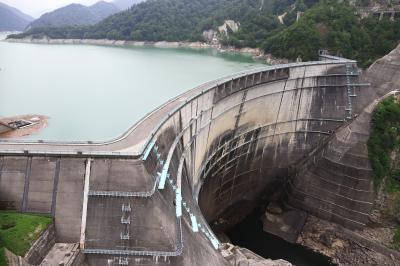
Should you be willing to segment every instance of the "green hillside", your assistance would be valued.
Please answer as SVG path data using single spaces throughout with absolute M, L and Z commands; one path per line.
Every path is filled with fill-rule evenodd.
M 6 248 L 13 252 L 14 254 L 22 256 L 26 253 L 34 242 L 40 235 L 52 222 L 52 218 L 34 215 L 21 214 L 16 212 L 0 211 L 0 266 L 6 265 L 6 259 L 4 255 L 4 248 Z
M 362 66 L 367 66 L 377 58 L 385 54 L 395 47 L 400 39 L 400 19 L 392 21 L 387 18 L 381 20 L 372 16 L 363 19 L 357 12 L 358 7 L 368 6 L 370 1 L 358 1 L 359 6 L 350 5 L 345 2 L 339 4 L 337 0 L 188 0 L 148 0 L 132 7 L 126 11 L 115 14 L 92 26 L 42 27 L 30 30 L 21 35 L 13 36 L 19 38 L 29 35 L 40 39 L 44 34 L 51 38 L 105 39 L 147 41 L 203 41 L 203 31 L 211 29 L 215 30 L 227 20 L 233 20 L 240 24 L 239 31 L 227 34 L 219 34 L 220 42 L 224 45 L 229 45 L 237 47 L 257 47 L 261 48 L 277 57 L 295 60 L 299 57 L 303 60 L 311 60 L 316 58 L 318 49 L 326 49 L 335 54 L 340 54 L 346 57 L 358 60 Z M 301 18 L 296 22 L 298 12 L 303 12 Z

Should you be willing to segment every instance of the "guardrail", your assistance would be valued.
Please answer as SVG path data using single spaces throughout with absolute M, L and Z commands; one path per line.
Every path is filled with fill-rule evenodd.
M 332 57 L 325 61 L 317 61 L 298 63 L 293 63 L 281 65 L 258 68 L 251 70 L 245 71 L 201 85 L 172 99 L 153 111 L 149 113 L 142 119 L 135 124 L 127 131 L 120 136 L 109 141 L 100 142 L 92 141 L 71 141 L 67 142 L 57 141 L 40 141 L 18 140 L 0 140 L 0 154 L 13 155 L 71 156 L 96 157 L 123 157 L 138 158 L 142 156 L 148 147 L 154 140 L 158 132 L 165 123 L 175 114 L 194 100 L 209 92 L 229 83 L 240 87 L 236 90 L 239 91 L 253 86 L 262 84 L 262 75 L 270 71 L 277 71 L 289 68 L 309 66 L 351 63 L 356 63 L 356 61 L 337 57 Z M 104 146 L 111 145 L 124 140 L 137 129 L 140 124 L 152 115 L 174 101 L 193 91 L 200 91 L 187 99 L 181 104 L 165 116 L 153 129 L 142 146 L 138 151 L 128 152 L 110 151 L 105 151 Z M 260 81 L 254 80 L 247 84 L 246 78 L 246 84 L 240 84 L 240 79 L 245 78 L 250 76 L 255 77 L 256 73 L 260 75 Z M 43 151 L 28 146 L 42 146 L 47 145 L 49 150 Z M 16 149 L 2 149 L 3 144 L 8 146 L 15 145 Z M 91 147 L 91 151 L 88 151 L 87 147 Z M 127 143 L 127 148 L 130 146 Z
M 181 98 L 187 93 L 181 95 L 169 101 L 143 118 L 120 137 L 107 142 L 54 142 L 4 141 L 0 141 L 0 154 L 19 155 L 68 156 L 78 156 L 94 158 L 99 157 L 123 157 L 147 159 L 151 152 L 157 152 L 156 147 L 157 140 L 161 133 L 163 126 L 167 124 L 172 117 L 192 102 L 207 93 L 229 86 L 234 87 L 233 93 L 272 81 L 268 80 L 270 71 L 278 71 L 296 67 L 338 64 L 356 63 L 356 61 L 338 58 L 331 58 L 327 61 L 321 61 L 301 63 L 295 63 L 283 65 L 267 67 L 243 72 L 212 82 L 203 85 L 192 90 L 188 93 L 196 91 L 197 93 L 190 97 L 170 112 L 155 126 L 138 151 L 128 152 L 123 152 L 113 151 L 109 152 L 101 150 L 102 146 L 109 145 L 126 139 L 130 134 L 134 134 L 135 129 L 145 120 L 168 104 Z M 169 148 L 168 155 L 165 162 L 160 159 L 159 152 L 157 156 L 162 167 L 162 172 L 156 177 L 154 185 L 150 191 L 144 192 L 94 191 L 89 191 L 89 196 L 96 197 L 151 197 L 155 191 L 157 183 L 159 183 L 159 189 L 163 189 L 165 182 L 171 186 L 175 194 L 176 203 L 177 233 L 178 242 L 177 249 L 169 252 L 161 251 L 109 250 L 111 249 L 85 249 L 83 253 L 92 254 L 123 255 L 134 256 L 179 256 L 182 252 L 183 245 L 181 220 L 182 218 L 182 207 L 187 213 L 192 224 L 192 230 L 195 232 L 201 231 L 217 250 L 219 244 L 218 239 L 213 235 L 203 217 L 197 218 L 194 212 L 189 208 L 188 203 L 182 198 L 181 181 L 184 162 L 184 155 L 189 146 L 186 146 L 181 156 L 175 182 L 168 173 L 171 160 L 178 144 L 186 131 L 197 117 L 191 117 L 187 124 L 182 125 L 181 132 L 177 133 L 176 137 L 173 143 Z M 31 149 L 27 149 L 25 145 L 49 145 L 49 148 L 56 146 L 60 149 L 60 146 L 77 146 L 81 150 L 56 150 L 43 151 Z M 1 149 L 1 144 L 12 145 L 23 145 L 24 148 L 18 149 Z M 99 146 L 98 150 L 85 151 L 85 147 L 92 147 Z M 198 131 L 189 139 L 188 144 L 196 138 Z M 343 86 L 348 86 L 348 84 L 343 84 Z

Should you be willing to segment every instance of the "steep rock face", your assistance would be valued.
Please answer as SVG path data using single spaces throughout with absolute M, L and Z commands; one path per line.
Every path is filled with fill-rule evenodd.
M 371 84 L 372 93 L 376 94 L 379 97 L 384 95 L 389 92 L 400 88 L 400 45 L 384 57 L 378 60 L 372 65 L 371 65 L 363 75 L 365 80 Z
M 88 7 L 78 4 L 71 4 L 67 6 L 45 14 L 38 19 L 32 22 L 29 26 L 29 28 L 47 26 L 56 26 L 79 25 L 85 25 L 94 24 L 111 15 L 120 11 L 116 6 L 110 3 L 102 1 Z
M 310 157 L 306 164 L 300 168 L 300 170 L 292 182 L 293 194 L 289 201 L 293 205 L 309 212 L 321 218 L 335 222 L 350 228 L 362 228 L 367 224 L 370 211 L 373 205 L 374 193 L 372 183 L 372 169 L 369 162 L 367 146 L 370 117 L 371 113 L 366 113 L 358 117 L 354 122 L 334 133 L 326 146 L 318 152 Z
M 290 204 L 305 210 L 321 218 L 336 222 L 350 228 L 362 228 L 368 223 L 370 211 L 373 205 L 374 195 L 372 180 L 372 169 L 368 157 L 367 143 L 369 136 L 371 116 L 377 103 L 391 91 L 400 89 L 400 46 L 374 63 L 362 76 L 362 82 L 368 82 L 371 86 L 360 86 L 355 89 L 356 100 L 353 106 L 353 113 L 356 118 L 347 125 L 342 127 L 332 135 L 327 143 L 320 149 L 311 154 L 304 164 L 298 167 L 296 175 L 290 185 L 292 193 L 289 199 Z
M 222 24 L 219 28 L 218 26 L 218 31 L 222 34 L 228 35 L 230 31 L 233 32 L 237 32 L 239 29 L 240 23 L 236 22 L 232 20 L 225 20 L 223 26 Z
M 213 45 L 220 45 L 220 40 L 219 35 L 222 35 L 227 36 L 231 33 L 237 32 L 239 30 L 240 24 L 239 22 L 236 22 L 232 20 L 225 20 L 223 24 L 222 25 L 218 27 L 217 31 L 212 29 L 210 29 L 203 31 L 202 36 L 205 41 Z
M 17 9 L 2 3 L 0 3 L 0 31 L 20 31 L 24 29 L 29 23 L 29 22 L 33 20 L 33 18 L 23 13 Z

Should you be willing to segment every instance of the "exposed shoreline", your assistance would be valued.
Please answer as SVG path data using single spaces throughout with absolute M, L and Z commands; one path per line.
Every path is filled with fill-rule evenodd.
M 34 115 L 30 114 L 32 115 L 22 115 L 10 117 L 6 117 L 0 118 L 0 122 L 7 124 L 14 121 L 19 120 L 25 120 L 31 122 L 32 124 L 28 126 L 22 128 L 16 129 L 3 133 L 0 134 L 0 139 L 3 138 L 18 138 L 35 134 L 47 127 L 49 117 L 41 115 Z
M 202 49 L 215 49 L 222 53 L 226 52 L 243 54 L 251 56 L 254 60 L 262 60 L 267 64 L 272 65 L 288 63 L 288 59 L 281 59 L 273 57 L 271 54 L 265 54 L 260 48 L 243 48 L 227 47 L 217 44 L 212 44 L 201 42 L 174 42 L 160 41 L 156 42 L 144 41 L 129 41 L 119 40 L 97 39 L 51 39 L 47 37 L 39 38 L 26 37 L 21 39 L 11 38 L 2 41 L 13 43 L 22 43 L 45 44 L 64 44 L 87 45 L 113 46 L 120 47 L 147 47 L 170 48 L 179 48 Z
M 320 253 L 331 258 L 333 262 L 339 265 L 387 265 L 396 266 L 400 258 L 400 252 L 392 249 L 388 246 L 394 233 L 394 229 L 386 224 L 375 227 L 368 226 L 362 230 L 350 230 L 328 221 L 323 220 L 311 215 L 309 215 L 301 233 L 299 235 L 296 243 L 312 250 L 315 252 Z

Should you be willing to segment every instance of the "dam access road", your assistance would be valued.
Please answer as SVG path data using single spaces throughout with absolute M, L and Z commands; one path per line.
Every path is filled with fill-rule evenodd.
M 352 229 L 361 228 L 366 224 L 373 200 L 372 172 L 366 153 L 370 113 L 366 107 L 393 88 L 389 86 L 378 87 L 398 78 L 397 67 L 387 69 L 388 64 L 375 63 L 368 72 L 370 79 L 359 77 L 360 72 L 355 61 L 321 54 L 321 61 L 289 64 L 262 68 L 242 73 L 205 84 L 173 99 L 149 114 L 119 138 L 105 143 L 0 141 L 0 208 L 52 215 L 55 220 L 57 242 L 79 243 L 88 265 L 229 265 L 218 250 L 221 244 L 210 228 L 209 222 L 228 215 L 230 210 L 242 202 L 254 203 L 269 188 L 281 187 L 287 195 L 287 204 Z

